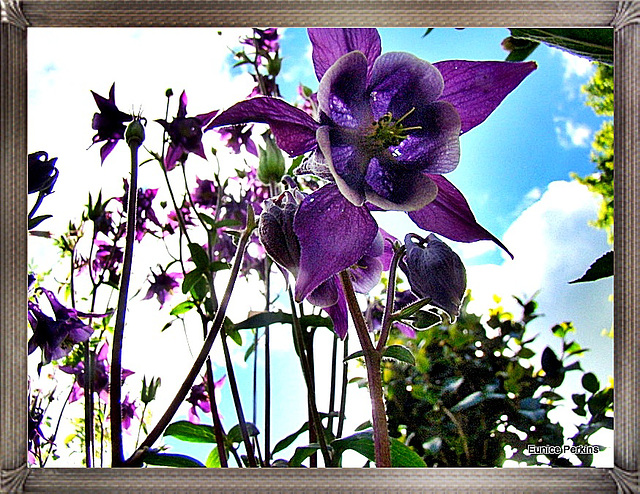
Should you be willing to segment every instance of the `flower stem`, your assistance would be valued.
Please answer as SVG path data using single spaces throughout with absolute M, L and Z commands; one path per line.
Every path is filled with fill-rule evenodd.
M 348 363 L 346 360 L 349 354 L 348 349 L 349 336 L 348 333 L 343 342 L 343 364 L 340 408 L 337 428 L 336 437 L 338 439 L 342 437 L 345 418 L 346 402 L 348 378 Z
M 194 363 L 173 400 L 157 424 L 133 455 L 126 461 L 125 466 L 136 466 L 140 464 L 147 449 L 151 447 L 164 431 L 186 397 L 209 354 L 216 337 L 222 326 L 231 296 L 243 259 L 245 251 L 252 233 L 256 226 L 253 209 L 249 207 L 246 227 L 240 237 L 229 279 L 226 289 L 213 321 L 212 326 Z
M 121 374 L 122 366 L 121 362 L 123 337 L 130 277 L 136 228 L 138 185 L 138 149 L 142 143 L 142 139 L 130 139 L 128 143 L 131 151 L 131 181 L 128 193 L 128 203 L 126 233 L 126 240 L 117 311 L 116 321 L 114 330 L 110 382 L 111 445 L 112 449 L 112 467 L 118 467 L 123 465 L 124 461 L 122 438 L 121 382 Z
M 375 457 L 376 468 L 391 467 L 391 455 L 386 414 L 382 388 L 381 368 L 382 356 L 381 352 L 374 347 L 368 332 L 367 326 L 357 301 L 355 292 L 348 272 L 346 270 L 339 273 L 342 283 L 350 312 L 352 316 L 361 345 L 365 361 L 370 396 L 372 407 L 372 417 L 374 437 Z
M 399 262 L 405 252 L 406 248 L 403 246 L 395 250 L 391 264 L 389 274 L 389 280 L 387 290 L 387 295 L 380 336 L 376 348 L 378 351 L 382 351 L 387 341 L 392 321 L 392 315 L 394 311 L 396 280 L 396 273 Z

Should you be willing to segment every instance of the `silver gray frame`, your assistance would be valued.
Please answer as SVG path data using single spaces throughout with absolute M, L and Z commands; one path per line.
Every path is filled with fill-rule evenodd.
M 416 0 L 51 0 L 0 0 L 1 14 L 0 35 L 0 384 L 0 459 L 2 492 L 144 492 L 173 491 L 348 492 L 383 491 L 412 492 L 441 491 L 558 492 L 639 492 L 640 384 L 638 380 L 640 356 L 639 269 L 640 217 L 636 207 L 640 200 L 640 90 L 640 1 L 572 1 L 472 0 L 454 1 Z M 29 27 L 159 27 L 200 26 L 223 27 L 255 25 L 297 26 L 462 27 L 612 27 L 615 31 L 615 249 L 614 308 L 615 401 L 614 468 L 536 469 L 324 469 L 190 469 L 28 469 L 27 464 L 26 322 L 27 206 L 27 44 Z

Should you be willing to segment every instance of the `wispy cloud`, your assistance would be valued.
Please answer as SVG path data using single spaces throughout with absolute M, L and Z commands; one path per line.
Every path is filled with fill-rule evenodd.
M 567 149 L 575 147 L 589 147 L 593 134 L 593 130 L 587 125 L 575 122 L 569 118 L 561 117 L 555 117 L 554 119 L 556 136 L 561 147 Z

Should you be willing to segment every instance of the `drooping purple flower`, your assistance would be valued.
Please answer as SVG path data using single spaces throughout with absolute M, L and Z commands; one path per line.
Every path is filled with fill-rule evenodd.
M 460 314 L 460 308 L 466 289 L 466 270 L 459 256 L 433 234 L 429 235 L 424 239 L 414 234 L 409 234 L 405 236 L 406 256 L 401 266 L 407 275 L 412 292 L 423 298 L 429 298 L 431 304 L 447 312 L 453 321 Z
M 93 144 L 104 141 L 107 141 L 102 147 L 100 151 L 101 159 L 102 164 L 106 158 L 116 145 L 118 141 L 123 139 L 126 129 L 124 123 L 133 120 L 132 116 L 121 111 L 117 107 L 115 103 L 115 83 L 113 83 L 110 89 L 108 99 L 103 97 L 92 91 L 91 92 L 101 113 L 95 113 L 92 122 L 92 128 L 98 132 L 93 138 Z
M 202 180 L 198 177 L 196 177 L 197 186 L 192 195 L 193 202 L 197 205 L 206 208 L 211 208 L 216 206 L 218 197 L 214 182 L 207 179 Z
M 295 230 L 300 246 L 300 273 L 296 285 L 296 300 L 302 300 L 326 280 L 361 259 L 371 246 L 378 228 L 368 209 L 405 210 L 419 227 L 459 241 L 491 240 L 504 247 L 494 236 L 477 223 L 463 195 L 441 175 L 455 169 L 459 159 L 459 135 L 480 124 L 521 81 L 536 68 L 536 63 L 446 61 L 430 64 L 408 53 L 381 54 L 380 37 L 375 29 L 309 29 L 314 64 L 320 83 L 318 93 L 319 121 L 279 98 L 257 97 L 237 103 L 214 118 L 207 128 L 257 122 L 269 125 L 281 149 L 294 156 L 310 152 L 308 169 L 322 170 L 319 175 L 330 182 L 305 198 L 297 213 Z
M 90 338 L 94 329 L 83 323 L 78 317 L 89 317 L 73 309 L 64 307 L 57 299 L 52 292 L 43 288 L 37 290 L 46 296 L 53 311 L 54 317 L 49 316 L 42 311 L 39 305 L 31 301 L 28 302 L 28 321 L 33 332 L 28 344 L 28 354 L 33 353 L 39 346 L 43 352 L 43 364 L 62 358 L 70 352 L 74 344 L 86 341 Z
M 48 154 L 44 151 L 28 154 L 28 194 L 38 192 L 45 194 L 50 194 L 57 179 L 59 171 L 55 166 L 57 158 L 48 159 Z
M 164 161 L 167 170 L 172 170 L 178 162 L 186 160 L 188 153 L 193 153 L 205 159 L 206 159 L 202 142 L 203 128 L 218 112 L 214 111 L 192 117 L 187 117 L 187 97 L 185 92 L 183 91 L 180 97 L 179 107 L 177 115 L 170 123 L 163 119 L 155 120 L 161 124 L 170 137 L 170 145 Z
M 233 125 L 233 126 L 222 128 L 217 130 L 227 147 L 231 149 L 236 154 L 240 154 L 242 145 L 250 153 L 256 156 L 258 155 L 257 148 L 252 139 L 252 126 L 238 125 Z
M 132 419 L 138 418 L 136 400 L 131 401 L 128 392 L 121 404 L 121 410 L 122 428 L 126 431 L 130 428 Z
M 109 344 L 105 341 L 96 355 L 94 363 L 93 376 L 93 391 L 105 402 L 108 400 L 110 379 L 109 375 L 110 365 L 108 362 L 109 348 Z M 83 361 L 79 361 L 75 366 L 59 366 L 60 370 L 69 374 L 75 375 L 76 377 L 69 399 L 70 404 L 84 396 L 85 378 L 85 366 Z M 122 369 L 122 380 L 124 380 L 135 372 L 127 369 Z
M 199 424 L 200 420 L 197 409 L 200 408 L 200 410 L 206 414 L 211 412 L 211 408 L 208 391 L 207 390 L 206 376 L 200 384 L 192 386 L 190 394 L 185 400 L 187 402 L 191 404 L 191 406 L 188 411 L 188 420 L 192 423 Z M 223 375 L 221 378 L 214 382 L 214 390 L 218 390 L 223 386 L 226 379 L 226 375 Z
M 177 279 L 182 276 L 181 273 L 173 272 L 174 273 L 169 273 L 162 271 L 158 274 L 152 273 L 154 279 L 151 283 L 146 295 L 142 300 L 146 300 L 155 296 L 160 304 L 160 307 L 163 307 L 164 303 L 169 299 L 172 294 L 174 289 L 181 285 L 177 282 Z

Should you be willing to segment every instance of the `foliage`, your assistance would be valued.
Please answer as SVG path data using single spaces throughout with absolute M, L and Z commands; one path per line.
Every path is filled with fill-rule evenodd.
M 508 457 L 507 448 L 512 454 L 511 459 L 534 465 L 548 463 L 554 466 L 571 466 L 565 455 L 551 454 L 543 456 L 527 455 L 527 446 L 566 444 L 563 427 L 549 418 L 550 411 L 570 401 L 557 390 L 568 372 L 582 372 L 577 358 L 587 350 L 568 337 L 574 329 L 570 322 L 554 326 L 553 332 L 561 341 L 562 351 L 560 357 L 548 346 L 541 355 L 541 369 L 532 348 L 537 337 L 524 340 L 527 324 L 538 316 L 534 299 L 524 302 L 517 299 L 523 314 L 518 318 L 499 307 L 491 311 L 489 319 L 484 324 L 481 317 L 466 311 L 467 297 L 460 318 L 453 324 L 441 324 L 419 332 L 414 339 L 398 335 L 396 340 L 412 350 L 416 360 L 415 366 L 392 360 L 386 362 L 384 374 L 390 435 L 403 441 L 420 455 L 428 466 L 456 467 L 467 466 L 500 467 Z M 572 394 L 576 414 L 589 419 L 571 439 L 572 445 L 587 445 L 589 436 L 602 428 L 612 429 L 612 387 L 601 388 L 593 374 L 585 373 L 583 379 L 584 392 Z M 579 462 L 583 465 L 591 465 L 592 454 L 579 454 Z

